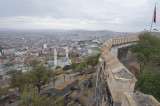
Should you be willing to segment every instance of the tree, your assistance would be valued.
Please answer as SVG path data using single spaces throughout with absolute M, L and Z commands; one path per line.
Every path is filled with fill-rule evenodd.
M 82 72 L 82 68 L 80 64 L 76 67 L 76 71 L 81 73 Z
M 73 71 L 76 67 L 76 65 L 75 61 L 72 61 L 72 65 L 71 63 L 70 67 Z
M 143 73 L 139 73 L 137 76 L 137 81 L 135 89 L 140 91 L 144 93 L 153 95 L 159 102 L 160 100 L 160 80 L 159 82 L 160 78 L 160 73 L 158 71 L 154 71 L 154 73 L 152 69 L 152 71 L 146 71 L 146 69 Z
M 50 81 L 50 80 L 53 76 L 53 74 L 52 70 L 46 68 L 42 62 L 35 60 L 34 59 L 31 63 L 31 65 L 33 69 L 28 73 L 27 74 L 26 76 L 27 80 L 28 83 L 34 85 L 32 86 L 36 86 L 38 89 L 38 94 L 40 91 L 42 86 L 46 84 L 46 83 Z
M 41 64 L 41 61 L 38 61 L 35 59 L 30 62 L 30 66 L 34 69 L 35 67 L 36 69 L 38 65 Z
M 11 74 L 10 85 L 12 88 L 17 87 L 19 88 L 19 91 L 21 91 L 21 87 L 22 87 L 26 84 L 26 80 L 23 73 L 21 72 L 23 71 L 13 71 L 15 72 Z
M 139 36 L 139 40 L 138 44 L 132 46 L 132 51 L 135 53 L 137 53 L 137 58 L 140 65 L 140 72 L 142 72 L 143 71 L 145 66 L 149 63 L 156 63 L 160 62 L 160 38 L 159 38 L 148 33 L 144 33 L 140 35 Z
M 70 69 L 71 68 L 73 73 L 76 73 L 78 71 L 76 69 L 77 65 L 74 60 L 73 62 L 72 60 L 72 64 L 70 65 Z
M 5 95 L 4 101 L 6 98 L 6 96 L 9 92 L 9 87 L 5 87 L 5 88 L 0 87 L 0 97 L 4 95 Z
M 92 66 L 94 69 L 94 66 L 98 64 L 98 61 L 100 54 L 98 54 L 94 56 L 90 56 L 82 60 L 79 65 L 77 65 L 74 63 L 71 64 L 72 69 L 74 69 L 73 72 L 80 72 L 81 75 L 83 71 L 85 71 L 86 68 L 88 68 L 88 66 Z
M 82 73 L 85 69 L 87 66 L 86 60 L 84 58 L 76 68 L 76 70 L 78 73 L 79 71 L 81 75 Z
M 156 99 L 160 101 L 160 81 L 159 83 L 160 77 L 159 67 L 160 63 L 160 38 L 159 38 L 148 33 L 144 33 L 139 36 L 139 41 L 137 45 L 133 45 L 132 47 L 132 51 L 136 53 L 137 53 L 137 58 L 140 65 L 140 73 L 138 73 L 137 77 L 136 75 L 137 81 L 135 89 L 138 90 L 139 90 L 144 93 L 153 95 Z
M 86 58 L 87 64 L 87 65 L 91 65 L 92 63 L 92 56 L 90 56 Z
M 15 73 L 16 71 L 17 70 L 12 70 L 8 72 L 8 74 L 12 74 L 11 75 Z
M 18 104 L 20 106 L 55 106 L 55 101 L 52 100 L 48 97 L 44 96 L 43 97 L 38 94 L 37 94 L 33 91 L 27 89 L 29 88 L 25 88 L 22 94 L 21 95 L 22 103 Z
M 94 55 L 91 59 L 92 63 L 91 61 L 91 65 L 94 69 L 94 66 L 98 64 L 98 58 L 95 56 Z
M 92 56 L 87 57 L 86 62 L 87 60 L 87 64 L 92 66 L 94 69 L 94 66 L 98 64 L 98 61 L 100 54 L 96 54 L 98 55 Z

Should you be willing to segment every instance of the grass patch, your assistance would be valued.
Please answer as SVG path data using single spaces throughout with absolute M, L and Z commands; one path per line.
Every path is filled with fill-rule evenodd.
M 93 47 L 90 49 L 95 50 L 100 52 L 101 50 L 101 48 L 97 47 Z

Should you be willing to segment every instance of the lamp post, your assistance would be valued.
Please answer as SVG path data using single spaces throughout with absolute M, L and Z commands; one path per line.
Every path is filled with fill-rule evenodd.
M 143 30 L 146 32 L 148 32 L 148 30 L 146 29 Z
M 153 33 L 158 31 L 159 30 L 154 28 L 152 32 L 150 32 L 152 35 Z
M 153 32 L 156 31 L 154 32 L 158 31 L 158 29 L 154 29 Z

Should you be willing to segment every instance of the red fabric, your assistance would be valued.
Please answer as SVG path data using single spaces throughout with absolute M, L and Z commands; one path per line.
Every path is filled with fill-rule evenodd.
M 155 24 L 156 22 L 156 7 L 155 5 L 154 15 L 154 19 L 153 20 Z

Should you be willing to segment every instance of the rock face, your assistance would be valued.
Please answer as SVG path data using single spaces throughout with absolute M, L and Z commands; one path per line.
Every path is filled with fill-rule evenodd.
M 121 106 L 124 106 L 125 102 L 127 101 L 125 97 L 126 95 L 133 94 L 136 81 L 137 81 L 134 75 L 120 62 L 119 61 L 110 51 L 112 46 L 115 46 L 121 44 L 134 42 L 139 40 L 137 36 L 130 36 L 132 37 L 118 38 L 114 39 L 110 39 L 103 44 L 102 47 L 102 51 L 101 55 L 99 59 L 98 70 L 96 84 L 96 93 L 95 98 L 96 102 L 96 106 L 110 106 L 114 105 L 115 106 L 120 106 L 122 103 L 123 105 Z M 125 106 L 138 106 L 137 102 L 136 101 L 134 105 L 132 101 L 129 101 L 128 105 Z M 159 103 L 154 99 L 158 105 Z M 153 99 L 153 98 L 149 98 L 152 99 Z M 133 101 L 135 100 L 134 98 Z

